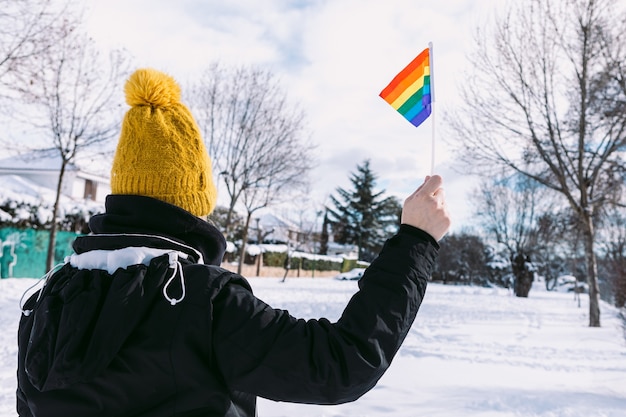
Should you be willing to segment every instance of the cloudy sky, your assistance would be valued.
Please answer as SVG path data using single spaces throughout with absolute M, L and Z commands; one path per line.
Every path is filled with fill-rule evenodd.
M 128 49 L 136 59 L 137 66 L 149 66 L 168 72 L 183 83 L 216 61 L 229 65 L 250 64 L 263 66 L 272 70 L 283 83 L 290 99 L 304 108 L 313 139 L 317 146 L 318 167 L 312 173 L 312 194 L 305 203 L 318 211 L 337 186 L 349 187 L 349 175 L 363 160 L 370 159 L 372 168 L 379 178 L 378 187 L 402 199 L 416 187 L 431 170 L 433 116 L 418 128 L 413 127 L 378 96 L 383 87 L 431 41 L 434 46 L 434 74 L 436 95 L 435 120 L 435 172 L 443 176 L 456 230 L 468 224 L 471 210 L 466 203 L 468 193 L 473 190 L 474 184 L 456 170 L 448 146 L 441 136 L 446 132 L 441 113 L 459 102 L 457 91 L 468 71 L 478 70 L 467 58 L 471 51 L 473 30 L 492 15 L 497 0 L 440 0 L 431 2 L 410 0 L 267 0 L 263 1 L 243 0 L 228 1 L 204 0 L 109 0 L 94 3 L 89 22 L 90 30 L 97 41 L 108 47 L 122 47 Z

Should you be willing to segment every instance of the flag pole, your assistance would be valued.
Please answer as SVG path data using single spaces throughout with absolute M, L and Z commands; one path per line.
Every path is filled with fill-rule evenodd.
M 435 84 L 434 79 L 434 64 L 433 47 L 433 43 L 429 41 L 429 55 L 430 63 L 429 61 L 430 77 L 430 83 L 431 105 L 431 111 L 432 115 L 431 124 L 432 128 L 431 141 L 431 167 L 430 172 L 432 176 L 434 174 L 435 156 L 435 129 L 436 123 L 435 112 L 435 97 L 434 88 Z

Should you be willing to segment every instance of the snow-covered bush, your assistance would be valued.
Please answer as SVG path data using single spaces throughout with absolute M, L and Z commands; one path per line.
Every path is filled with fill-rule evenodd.
M 53 206 L 44 202 L 27 199 L 20 201 L 5 198 L 0 200 L 0 227 L 4 226 L 22 228 L 42 229 L 45 230 L 50 229 L 52 222 Z M 57 219 L 59 230 L 70 231 L 81 233 L 89 233 L 88 222 L 92 215 L 102 212 L 104 209 L 103 205 L 92 201 L 81 202 L 77 201 L 70 201 L 63 203 L 60 207 Z

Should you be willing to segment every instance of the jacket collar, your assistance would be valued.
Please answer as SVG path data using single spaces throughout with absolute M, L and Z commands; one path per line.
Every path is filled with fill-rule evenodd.
M 222 234 L 211 224 L 176 206 L 149 197 L 130 195 L 108 195 L 105 202 L 106 212 L 92 217 L 89 223 L 93 235 L 75 239 L 74 250 L 79 254 L 90 250 L 99 249 L 115 250 L 127 246 L 147 246 L 161 248 L 169 248 L 173 245 L 189 255 L 196 261 L 219 266 L 225 251 L 226 243 Z

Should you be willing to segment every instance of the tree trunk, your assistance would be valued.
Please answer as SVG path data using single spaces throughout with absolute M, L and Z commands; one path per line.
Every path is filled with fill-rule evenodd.
M 528 297 L 534 278 L 534 273 L 530 270 L 529 265 L 530 259 L 521 252 L 518 252 L 511 260 L 512 271 L 515 278 L 514 287 L 514 292 L 517 297 Z
M 54 267 L 55 257 L 55 252 L 57 229 L 58 229 L 57 222 L 57 218 L 59 210 L 59 206 L 62 189 L 62 184 L 64 176 L 66 165 L 67 164 L 64 158 L 62 158 L 62 163 L 60 168 L 56 192 L 55 200 L 53 208 L 52 222 L 49 239 L 46 263 L 46 271 L 50 271 Z
M 257 277 L 260 276 L 261 268 L 263 261 L 263 252 L 261 251 L 257 257 L 257 262 L 256 275 Z
M 237 271 L 237 273 L 241 275 L 242 271 L 242 267 L 244 262 L 245 257 L 247 240 L 250 221 L 251 219 L 252 213 L 248 213 L 246 218 L 246 222 L 244 227 L 242 239 L 242 244 L 240 249 L 240 253 Z
M 587 280 L 589 288 L 589 327 L 600 327 L 599 290 L 597 274 L 597 262 L 594 250 L 594 228 L 591 217 L 590 215 L 584 216 L 583 227 L 585 254 L 587 274 Z
M 235 200 L 231 200 L 231 202 L 228 208 L 224 227 L 225 229 L 225 234 L 227 239 L 231 239 L 232 221 L 232 216 L 233 218 Z

